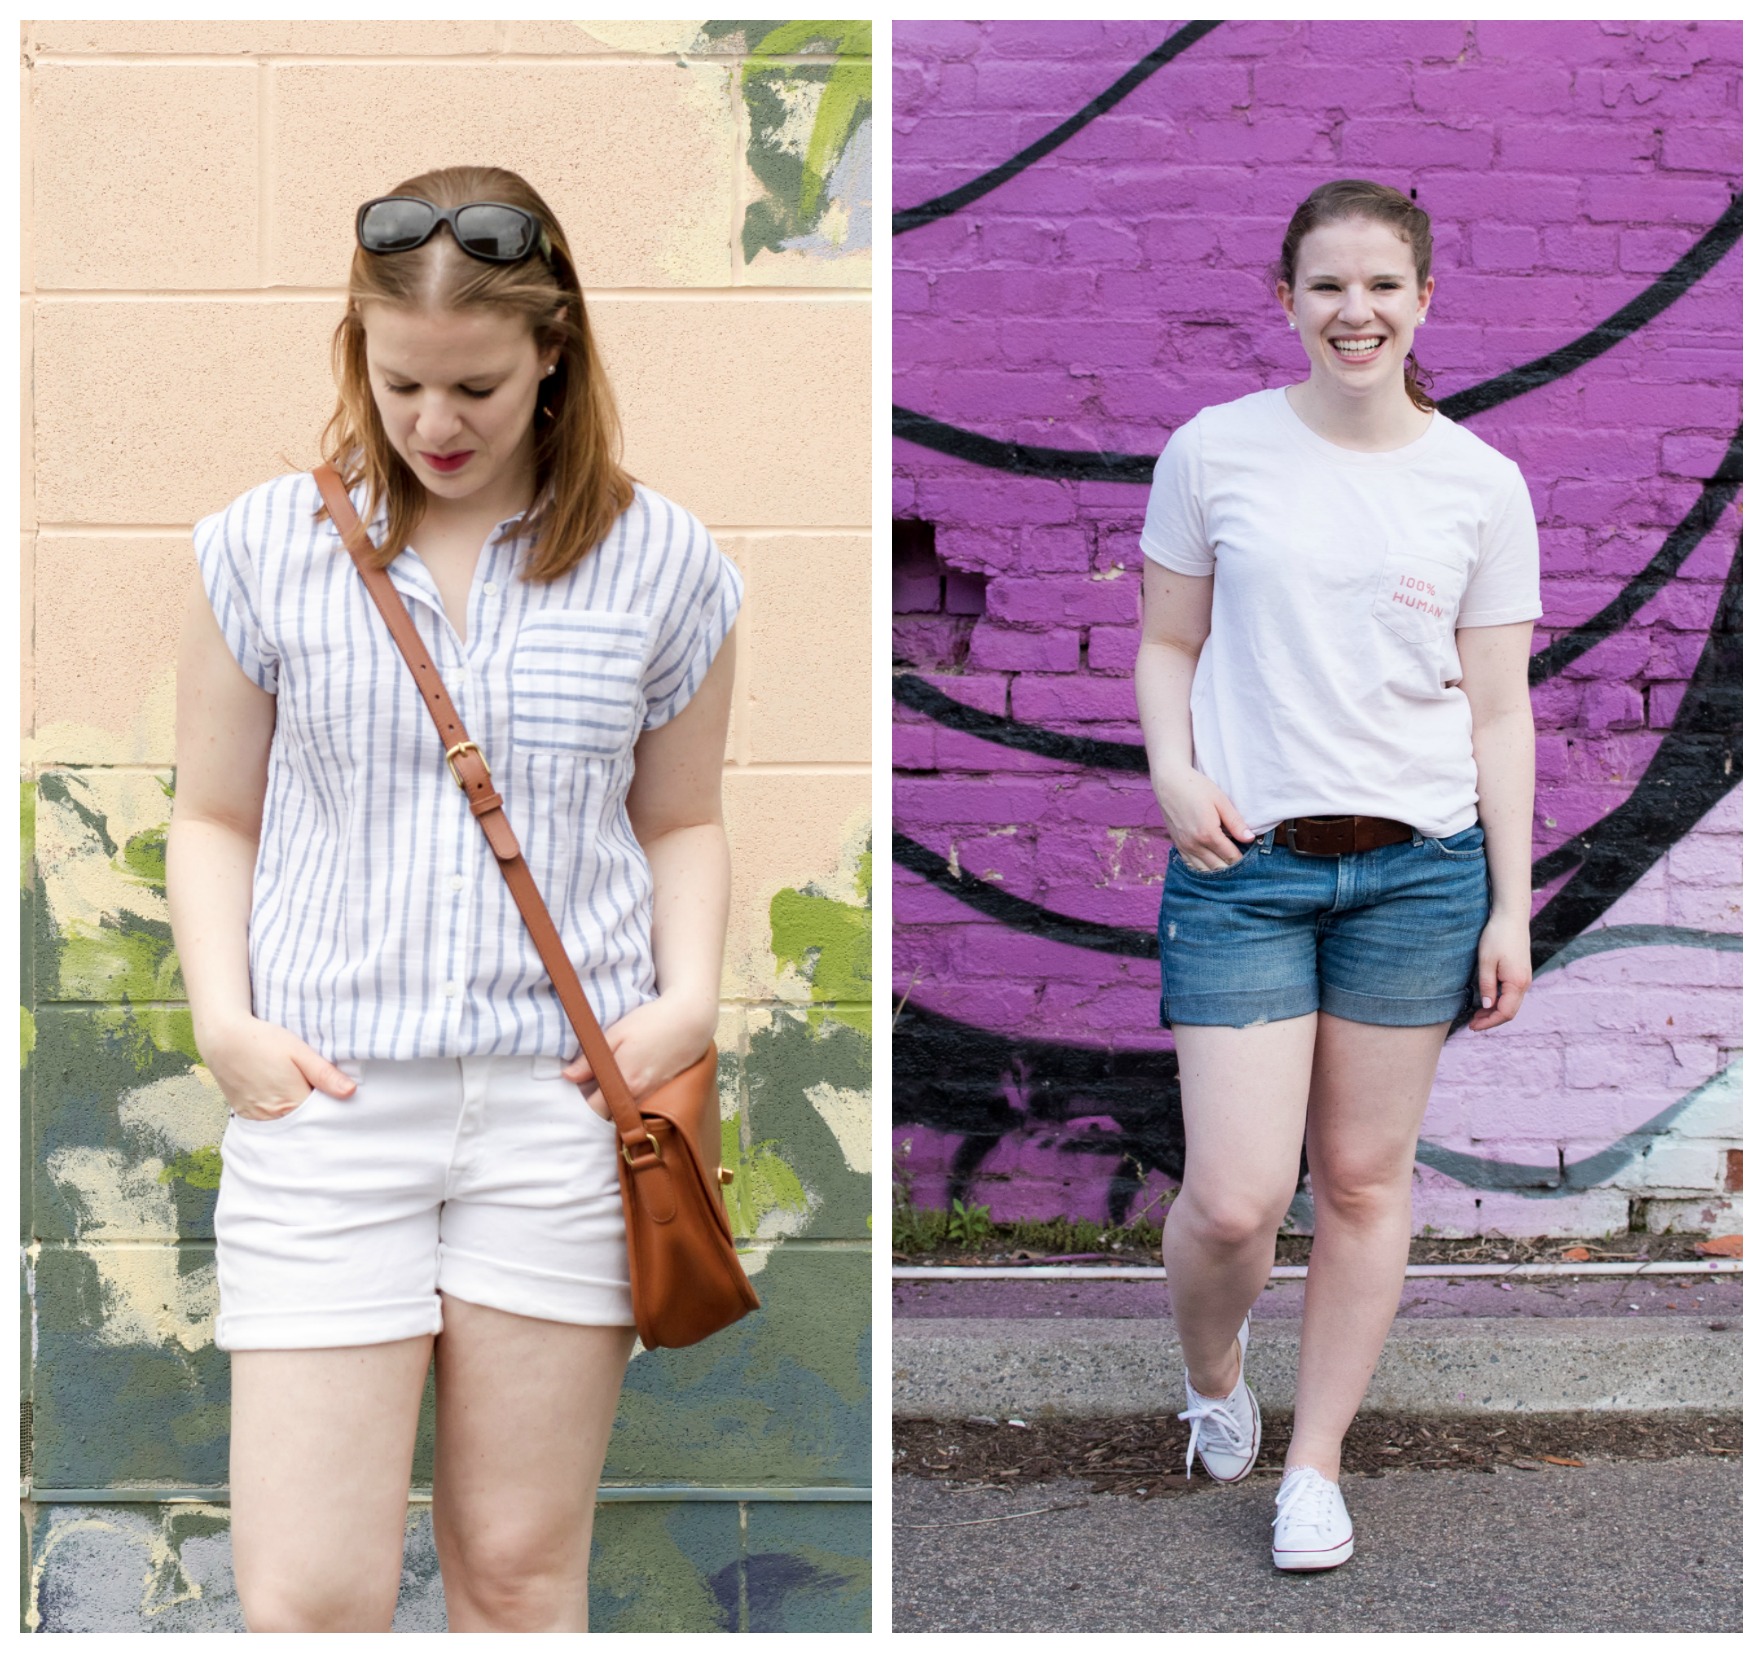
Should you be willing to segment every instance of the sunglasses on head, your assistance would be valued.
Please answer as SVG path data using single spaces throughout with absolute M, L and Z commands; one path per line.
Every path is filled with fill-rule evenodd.
M 413 250 L 426 242 L 443 222 L 448 225 L 460 249 L 474 258 L 494 263 L 518 263 L 537 250 L 548 258 L 551 244 L 535 216 L 521 209 L 498 202 L 477 202 L 444 209 L 422 198 L 390 196 L 367 201 L 357 210 L 356 231 L 359 245 L 370 253 L 387 254 Z

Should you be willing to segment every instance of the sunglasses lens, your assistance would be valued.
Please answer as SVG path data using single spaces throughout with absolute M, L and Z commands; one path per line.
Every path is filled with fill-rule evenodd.
M 461 247 L 474 256 L 492 261 L 509 262 L 523 258 L 530 250 L 533 239 L 533 223 L 528 216 L 510 207 L 493 204 L 477 204 L 461 208 L 454 221 Z
M 361 238 L 365 246 L 376 252 L 395 252 L 419 246 L 437 222 L 433 210 L 427 203 L 412 200 L 394 199 L 374 203 L 362 217 Z

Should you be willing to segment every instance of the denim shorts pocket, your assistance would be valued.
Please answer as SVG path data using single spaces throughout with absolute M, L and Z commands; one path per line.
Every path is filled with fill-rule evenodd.
M 1178 850 L 1172 849 L 1170 857 L 1170 867 L 1172 871 L 1178 869 L 1182 875 L 1200 881 L 1211 881 L 1224 879 L 1240 870 L 1248 860 L 1254 846 L 1250 846 L 1250 850 L 1240 853 L 1237 860 L 1219 868 L 1200 870 L 1190 867 L 1182 858 Z
M 1428 839 L 1426 843 L 1447 860 L 1476 861 L 1485 859 L 1485 835 L 1480 823 L 1476 823 L 1449 837 Z
M 513 739 L 516 749 L 614 759 L 628 751 L 634 742 L 643 705 L 642 681 L 650 654 L 651 622 L 644 617 L 613 611 L 547 610 L 526 616 L 516 637 L 512 663 Z

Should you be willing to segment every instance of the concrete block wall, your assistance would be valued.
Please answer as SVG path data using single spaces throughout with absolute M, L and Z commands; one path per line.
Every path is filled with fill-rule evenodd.
M 1736 22 L 902 22 L 894 29 L 895 747 L 896 1184 L 927 1207 L 960 1197 L 1004 1217 L 1127 1219 L 1168 1197 L 1183 1164 L 1173 1053 L 1158 1026 L 1154 923 L 1167 849 L 1145 775 L 1131 680 L 1139 617 L 1139 534 L 1152 457 L 1200 407 L 1301 378 L 1306 366 L 1270 291 L 1283 227 L 1305 193 L 1331 177 L 1366 176 L 1412 191 L 1433 217 L 1438 288 L 1419 350 L 1446 410 L 1523 467 L 1541 523 L 1545 608 L 1532 678 L 1539 733 L 1535 938 L 1542 971 L 1520 1020 L 1491 1034 L 1452 1036 L 1424 1132 L 1414 1222 L 1442 1234 L 1602 1234 L 1631 1226 L 1729 1231 L 1739 1225 L 1739 717 L 1740 32 Z M 1500 376 L 1542 362 L 1523 388 Z
M 868 25 L 674 22 L 50 22 L 23 25 L 24 83 L 24 1167 L 27 1627 L 44 1631 L 239 1630 L 225 1543 L 227 1361 L 213 1349 L 212 1216 L 224 1104 L 196 1058 L 163 899 L 163 843 L 172 786 L 175 638 L 192 571 L 189 525 L 262 479 L 311 462 L 331 400 L 328 359 L 359 201 L 428 166 L 484 158 L 519 170 L 554 204 L 571 236 L 622 409 L 630 468 L 706 521 L 748 582 L 725 789 L 736 878 L 721 1027 L 725 1132 L 738 1172 L 731 1203 L 763 1312 L 697 1350 L 637 1355 L 626 1383 L 595 1537 L 593 1624 L 604 1630 L 859 1630 L 868 1623 L 869 605 L 870 166 Z M 400 1629 L 444 1627 L 425 1503 L 413 1500 Z

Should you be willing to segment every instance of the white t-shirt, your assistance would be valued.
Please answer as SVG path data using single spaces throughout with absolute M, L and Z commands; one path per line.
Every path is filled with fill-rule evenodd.
M 1196 767 L 1228 795 L 1255 832 L 1304 815 L 1358 814 L 1403 820 L 1429 836 L 1447 836 L 1475 822 L 1477 798 L 1469 703 L 1461 688 L 1455 629 L 1533 620 L 1541 616 L 1538 538 L 1526 484 L 1516 464 L 1438 412 L 1423 436 L 1401 449 L 1371 453 L 1343 449 L 1310 431 L 1276 387 L 1203 411 L 1174 433 L 1156 465 L 1141 544 L 1147 558 L 1179 574 L 1214 577 L 1211 623 L 1190 698 Z

